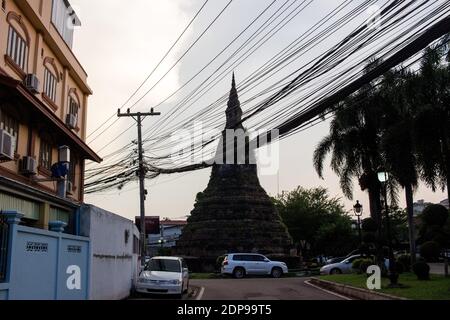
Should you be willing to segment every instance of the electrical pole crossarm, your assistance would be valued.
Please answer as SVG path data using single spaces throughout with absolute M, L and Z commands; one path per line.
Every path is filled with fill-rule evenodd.
M 117 116 L 120 117 L 140 117 L 155 116 L 159 116 L 162 114 L 159 112 L 154 112 L 153 107 L 150 112 L 143 113 L 139 112 L 135 113 L 131 113 L 128 109 L 126 113 L 121 113 L 121 111 L 119 108 L 118 111 Z

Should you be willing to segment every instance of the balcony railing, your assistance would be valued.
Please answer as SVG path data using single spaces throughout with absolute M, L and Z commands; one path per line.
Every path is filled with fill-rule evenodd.
M 8 256 L 8 246 L 9 230 L 9 226 L 7 222 L 5 217 L 0 213 L 0 282 L 4 282 L 6 279 L 7 266 Z

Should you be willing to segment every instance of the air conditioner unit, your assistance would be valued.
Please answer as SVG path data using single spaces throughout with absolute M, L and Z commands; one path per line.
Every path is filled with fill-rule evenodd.
M 37 173 L 37 163 L 36 159 L 32 158 L 33 157 L 25 156 L 27 157 L 23 157 L 21 164 L 21 173 L 25 175 L 36 175 Z
M 15 142 L 15 138 L 7 132 L 4 130 L 0 130 L 0 159 L 3 160 L 14 160 Z
M 35 74 L 28 74 L 25 79 L 25 85 L 28 90 L 35 94 L 38 94 L 39 92 L 39 80 Z
M 66 125 L 71 129 L 76 129 L 77 125 L 77 117 L 75 115 L 71 114 L 67 114 L 66 119 Z

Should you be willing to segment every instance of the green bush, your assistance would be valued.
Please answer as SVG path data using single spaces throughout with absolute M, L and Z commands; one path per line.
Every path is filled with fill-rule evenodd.
M 353 262 L 352 267 L 357 273 L 362 274 L 366 273 L 368 268 L 368 267 L 375 264 L 373 260 L 369 258 L 359 258 L 361 259 L 357 259 Z
M 353 261 L 352 268 L 359 273 L 360 271 L 360 267 L 363 260 L 364 259 L 357 259 Z
M 445 225 L 446 222 L 449 217 L 449 212 L 445 207 L 441 205 L 434 204 L 427 207 L 426 207 L 421 216 L 424 223 L 429 226 L 441 226 Z
M 367 270 L 370 266 L 375 264 L 375 262 L 371 259 L 364 259 L 361 263 L 360 265 L 360 269 L 361 273 L 367 273 Z
M 429 241 L 421 245 L 420 249 L 420 253 L 422 257 L 428 261 L 435 261 L 439 258 L 441 249 L 439 243 L 438 243 L 434 241 Z
M 417 275 L 419 281 L 420 280 L 430 280 L 430 268 L 428 264 L 422 261 L 414 264 L 412 268 L 413 268 L 414 273 Z

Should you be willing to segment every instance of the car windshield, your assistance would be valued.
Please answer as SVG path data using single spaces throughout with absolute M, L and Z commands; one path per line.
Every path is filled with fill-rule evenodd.
M 146 266 L 145 270 L 148 271 L 152 271 L 171 272 L 181 272 L 181 265 L 179 261 L 178 260 L 162 259 L 153 259 L 149 261 L 149 262 Z

